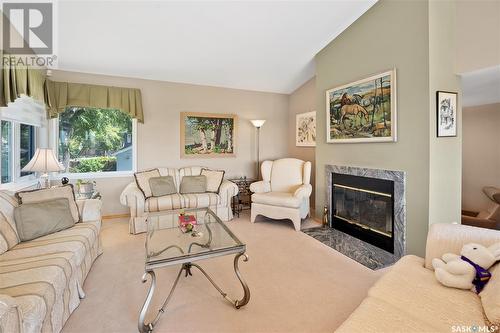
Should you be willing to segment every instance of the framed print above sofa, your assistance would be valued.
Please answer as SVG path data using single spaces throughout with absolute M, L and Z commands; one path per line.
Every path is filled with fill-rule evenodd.
M 188 112 L 182 112 L 180 118 L 180 144 L 181 158 L 229 157 L 236 157 L 237 120 L 238 116 L 230 114 L 200 113 Z
M 396 70 L 394 69 L 356 81 L 326 91 L 326 125 L 327 143 L 349 143 L 372 142 L 388 142 L 397 140 L 396 79 Z

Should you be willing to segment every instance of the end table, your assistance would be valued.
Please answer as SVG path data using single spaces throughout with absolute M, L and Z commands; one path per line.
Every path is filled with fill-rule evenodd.
M 234 179 L 228 179 L 237 185 L 239 189 L 238 194 L 232 198 L 232 207 L 233 213 L 239 217 L 241 211 L 251 208 L 251 197 L 252 193 L 250 190 L 250 185 L 258 180 L 254 179 L 251 179 L 244 177 Z

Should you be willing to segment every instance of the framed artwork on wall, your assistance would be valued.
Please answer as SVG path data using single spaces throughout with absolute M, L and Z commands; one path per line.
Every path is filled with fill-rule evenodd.
M 457 133 L 457 92 L 437 91 L 436 94 L 437 133 L 437 137 L 456 137 Z
M 397 140 L 396 77 L 396 70 L 394 69 L 364 79 L 343 85 L 326 91 L 326 105 L 327 143 L 349 143 L 372 142 L 389 142 Z
M 232 157 L 236 156 L 237 121 L 237 115 L 227 114 L 198 113 L 190 112 L 182 112 L 180 118 L 180 144 L 181 158 L 195 158 L 218 157 Z
M 301 113 L 296 115 L 296 146 L 301 147 L 316 147 L 316 110 L 311 112 Z

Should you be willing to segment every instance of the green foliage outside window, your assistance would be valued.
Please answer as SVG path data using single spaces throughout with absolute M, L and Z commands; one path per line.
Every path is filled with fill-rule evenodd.
M 117 170 L 117 159 L 114 154 L 124 148 L 131 145 L 132 123 L 131 117 L 119 110 L 108 109 L 90 108 L 70 107 L 60 114 L 59 119 L 59 159 L 64 165 L 69 172 L 89 172 L 112 171 Z

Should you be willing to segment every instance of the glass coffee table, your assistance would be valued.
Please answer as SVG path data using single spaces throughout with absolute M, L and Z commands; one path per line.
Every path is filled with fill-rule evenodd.
M 221 295 L 237 309 L 247 304 L 250 298 L 250 291 L 239 270 L 238 263 L 242 256 L 244 261 L 248 261 L 248 257 L 245 253 L 246 247 L 210 209 L 206 208 L 182 210 L 187 215 L 194 215 L 197 222 L 194 232 L 184 233 L 179 226 L 179 215 L 181 211 L 173 211 L 154 213 L 150 214 L 147 218 L 146 255 L 145 264 L 145 272 L 142 278 L 144 284 L 147 280 L 147 276 L 151 276 L 151 284 L 139 316 L 138 330 L 143 333 L 152 331 L 170 300 L 183 272 L 185 277 L 191 276 L 193 267 L 198 269 L 218 291 Z M 205 270 L 194 262 L 197 261 L 234 254 L 234 271 L 243 288 L 244 294 L 242 300 L 233 300 L 219 287 Z M 156 286 L 156 279 L 155 270 L 172 265 L 182 265 L 169 293 L 154 319 L 149 323 L 145 323 L 145 318 L 152 300 Z

